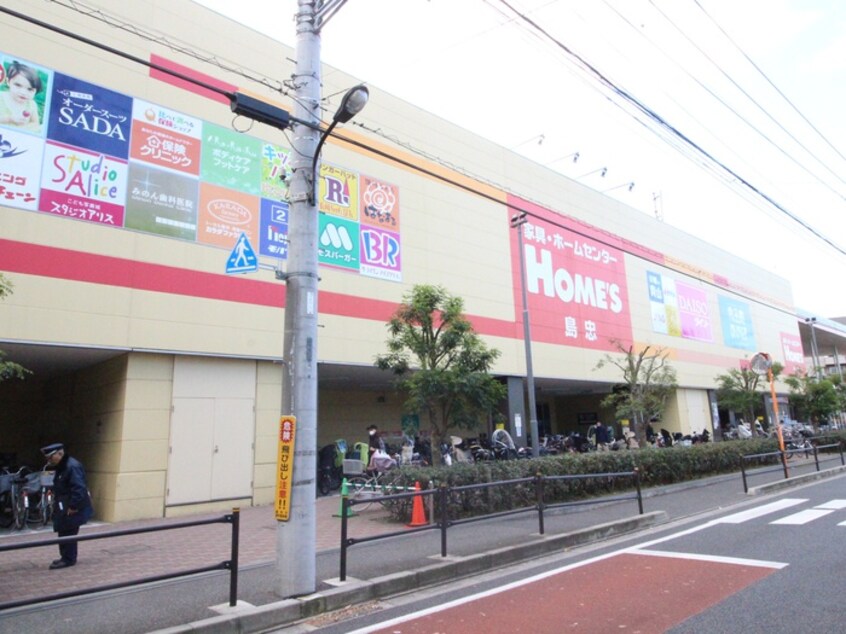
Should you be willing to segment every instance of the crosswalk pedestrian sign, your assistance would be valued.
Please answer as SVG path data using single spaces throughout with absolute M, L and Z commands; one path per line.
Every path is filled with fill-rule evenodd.
M 227 261 L 226 268 L 226 273 L 230 274 L 252 272 L 258 270 L 258 259 L 254 250 L 247 237 L 246 233 L 242 232 L 239 237 Z

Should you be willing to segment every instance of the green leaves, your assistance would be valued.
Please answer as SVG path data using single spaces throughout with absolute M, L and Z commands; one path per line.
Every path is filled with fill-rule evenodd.
M 434 444 L 447 437 L 451 428 L 476 428 L 506 396 L 506 387 L 488 373 L 501 353 L 486 346 L 463 314 L 463 300 L 451 295 L 441 286 L 417 285 L 406 295 L 388 323 L 387 353 L 376 356 L 375 366 L 398 374 L 398 388 L 407 394 L 406 410 L 426 415 L 429 422 Z M 436 449 L 434 454 L 436 461 L 441 456 Z
M 840 388 L 842 384 L 841 377 L 836 376 L 819 379 L 814 375 L 809 375 L 802 373 L 797 373 L 784 379 L 791 391 L 790 400 L 796 407 L 800 418 L 812 420 L 817 425 L 835 414 L 844 407 L 844 394 Z
M 618 418 L 628 418 L 639 442 L 645 445 L 645 423 L 654 418 L 661 418 L 669 398 L 677 388 L 676 373 L 668 361 L 669 353 L 662 348 L 649 346 L 637 351 L 632 344 L 627 347 L 617 340 L 613 342 L 623 357 L 606 355 L 595 365 L 597 370 L 609 365 L 617 367 L 622 372 L 622 381 L 613 392 L 602 400 L 601 405 L 605 407 L 613 407 Z
M 0 349 L 0 382 L 11 379 L 25 379 L 27 375 L 31 374 L 31 371 L 16 363 L 6 360 L 6 354 Z M 13 283 L 0 272 L 0 300 L 12 294 Z

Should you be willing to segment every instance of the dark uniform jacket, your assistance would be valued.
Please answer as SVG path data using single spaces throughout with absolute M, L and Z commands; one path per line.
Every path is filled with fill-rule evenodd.
M 54 507 L 53 524 L 55 532 L 72 530 L 86 523 L 93 516 L 93 508 L 87 487 L 84 468 L 79 461 L 65 454 L 57 466 L 55 471 L 53 487 L 54 495 Z M 75 513 L 68 515 L 68 509 L 73 509 Z

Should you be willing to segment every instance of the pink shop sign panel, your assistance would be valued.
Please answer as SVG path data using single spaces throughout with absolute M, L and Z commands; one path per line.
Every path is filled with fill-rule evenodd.
M 681 325 L 682 337 L 705 342 L 713 342 L 713 337 L 709 306 L 705 291 L 677 282 L 676 287 L 676 295 Z
M 45 147 L 44 166 L 42 174 L 42 189 L 39 204 L 39 211 L 71 218 L 113 226 L 122 227 L 124 220 L 124 204 L 126 199 L 127 162 L 113 157 L 79 148 L 56 143 L 48 142 Z
M 512 269 L 515 306 L 522 306 L 521 256 L 525 265 L 529 315 L 533 340 L 564 345 L 603 350 L 615 350 L 615 341 L 626 343 L 632 340 L 630 309 L 627 290 L 624 253 L 606 241 L 586 235 L 580 226 L 570 219 L 514 197 L 509 203 L 515 207 L 532 211 L 527 222 L 512 232 Z M 521 240 L 523 245 L 523 252 L 518 248 Z M 517 230 L 523 233 L 518 239 Z

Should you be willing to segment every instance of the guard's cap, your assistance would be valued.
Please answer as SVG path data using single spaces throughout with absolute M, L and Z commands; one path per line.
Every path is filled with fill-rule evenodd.
M 56 452 L 64 449 L 63 443 L 55 443 L 42 447 L 40 450 L 45 457 L 49 457 Z

